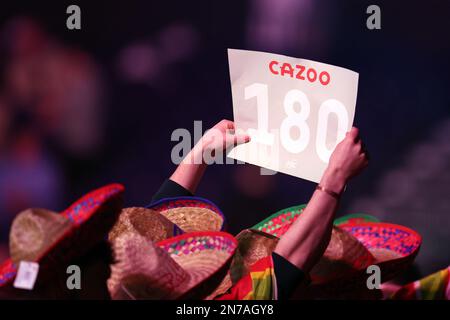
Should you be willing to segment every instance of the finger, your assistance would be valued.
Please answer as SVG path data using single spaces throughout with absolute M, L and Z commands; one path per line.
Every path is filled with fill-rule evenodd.
M 355 137 L 359 135 L 359 129 L 356 127 L 352 127 L 349 132 L 349 134 L 350 134 Z
M 224 128 L 229 129 L 233 129 L 235 128 L 234 123 L 233 121 L 225 119 L 224 118 L 221 122 L 221 124 Z
M 348 134 L 350 138 L 352 138 L 356 143 L 359 139 L 359 129 L 355 127 L 352 127 Z
M 369 159 L 370 161 L 370 155 L 366 147 L 363 145 L 363 153 L 368 161 Z
M 233 143 L 237 145 L 249 142 L 250 140 L 250 136 L 245 134 L 243 135 L 234 135 L 233 138 Z
M 228 128 L 226 129 L 226 133 L 230 135 L 234 135 L 236 133 L 235 130 L 236 129 L 232 129 Z
M 363 153 L 366 152 L 366 146 L 363 144 L 365 143 L 360 140 L 358 144 L 359 146 L 359 153 Z
M 366 160 L 364 161 L 369 161 L 370 159 L 369 153 L 366 151 L 362 152 L 359 155 L 360 158 Z

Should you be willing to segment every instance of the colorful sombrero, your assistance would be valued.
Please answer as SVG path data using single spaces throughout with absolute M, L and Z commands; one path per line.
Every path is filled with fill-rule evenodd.
M 70 262 L 84 254 L 94 245 L 103 240 L 107 233 L 114 223 L 121 209 L 124 187 L 119 184 L 110 184 L 86 194 L 61 213 L 57 213 L 42 209 L 28 209 L 18 214 L 11 227 L 10 238 L 10 248 L 11 258 L 5 261 L 0 267 L 0 290 L 19 291 L 11 286 L 17 272 L 20 261 L 30 261 L 39 263 L 39 272 L 34 291 L 38 291 L 40 286 L 44 286 L 49 277 L 54 277 L 59 271 L 58 266 L 64 266 L 63 273 Z
M 339 225 L 339 228 L 357 239 L 367 250 L 372 255 L 374 260 L 371 264 L 380 267 L 381 273 L 381 282 L 385 282 L 394 278 L 411 265 L 418 253 L 422 240 L 419 234 L 412 230 L 403 226 L 394 224 L 379 222 L 347 222 Z M 361 264 L 360 268 L 355 268 L 353 272 L 344 274 L 340 277 L 335 278 L 326 283 L 318 283 L 310 286 L 306 292 L 298 292 L 293 296 L 299 298 L 314 298 L 327 299 L 331 298 L 348 299 L 382 299 L 382 294 L 381 290 L 368 290 L 366 283 L 368 276 L 366 272 L 367 266 Z
M 306 207 L 306 203 L 301 205 L 293 206 L 276 212 L 260 222 L 253 226 L 251 229 L 265 232 L 274 236 L 278 237 L 285 233 L 289 228 L 294 221 L 299 217 L 302 212 Z
M 116 261 L 111 267 L 111 276 L 107 283 L 112 299 L 171 299 L 204 298 L 214 290 L 226 274 L 228 266 L 237 246 L 237 242 L 233 236 L 224 232 L 192 232 L 174 237 L 155 243 L 140 234 L 133 232 L 126 232 L 119 235 L 113 242 L 113 249 Z
M 176 197 L 172 198 L 166 198 L 150 204 L 147 208 L 155 211 L 162 215 L 175 224 L 182 232 L 205 231 L 222 231 L 224 227 L 225 217 L 219 208 L 212 202 L 206 199 L 198 197 Z
M 330 242 L 323 256 L 310 272 L 312 292 L 315 297 L 328 297 L 340 290 L 344 291 L 347 286 L 350 290 L 357 283 L 365 282 L 367 275 L 364 270 L 370 265 L 375 264 L 379 265 L 382 271 L 382 281 L 387 281 L 403 270 L 412 262 L 418 251 L 421 243 L 421 237 L 411 229 L 396 225 L 378 222 L 376 218 L 363 214 L 354 214 L 337 219 L 334 224 Z M 250 265 L 259 259 L 271 254 L 279 239 L 300 216 L 306 205 L 299 205 L 280 210 L 250 229 L 242 231 L 236 238 L 239 244 L 228 275 L 224 280 L 215 293 L 219 295 L 228 289 L 247 272 Z
M 349 223 L 353 223 L 355 224 L 369 222 L 379 222 L 381 221 L 377 218 L 373 216 L 366 214 L 360 213 L 356 213 L 354 214 L 349 214 L 342 217 L 336 218 L 334 221 L 334 226 L 338 226 Z
M 306 207 L 306 204 L 299 205 L 290 207 L 280 210 L 253 226 L 251 229 L 261 231 L 277 236 L 284 234 L 289 228 L 292 224 L 300 215 Z M 334 225 L 337 226 L 348 223 L 371 222 L 380 222 L 377 218 L 370 215 L 365 214 L 361 213 L 356 213 L 343 216 L 334 220 Z
M 380 266 L 382 270 L 382 281 L 390 280 L 412 263 L 419 251 L 422 240 L 421 236 L 416 232 L 406 227 L 399 225 L 381 222 L 350 222 L 352 221 L 338 225 L 340 228 L 353 236 L 368 249 L 375 259 L 375 263 Z

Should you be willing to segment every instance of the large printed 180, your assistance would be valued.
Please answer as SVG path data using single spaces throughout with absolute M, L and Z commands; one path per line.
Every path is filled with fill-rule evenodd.
M 322 102 L 318 110 L 318 119 L 316 132 L 312 132 L 307 122 L 311 109 L 310 101 L 305 93 L 298 89 L 292 89 L 286 92 L 283 101 L 283 106 L 286 116 L 280 124 L 280 140 L 282 146 L 289 152 L 296 154 L 300 153 L 305 150 L 309 143 L 315 143 L 315 148 L 318 156 L 324 163 L 328 163 L 329 158 L 337 143 L 343 139 L 349 123 L 349 115 L 344 105 L 339 101 L 335 99 L 328 99 Z M 259 83 L 254 83 L 245 88 L 245 99 L 249 99 L 256 98 L 257 108 L 257 128 L 252 128 L 248 129 L 249 134 L 260 143 L 270 146 L 274 144 L 274 134 L 269 132 L 269 90 L 267 84 Z M 332 147 L 327 147 L 326 141 L 328 126 L 328 120 L 333 113 L 336 116 L 338 125 L 336 135 L 336 140 Z M 291 134 L 291 128 L 296 127 L 300 130 L 299 138 L 293 138 Z M 299 112 L 294 108 L 295 104 L 299 104 Z
M 230 152 L 229 157 L 276 171 L 282 172 L 313 181 L 318 182 L 326 167 L 333 150 L 353 124 L 356 102 L 358 74 L 346 69 L 313 61 L 260 52 L 237 50 L 228 50 L 232 88 L 234 120 L 237 128 L 247 131 L 251 138 L 250 143 L 236 147 Z

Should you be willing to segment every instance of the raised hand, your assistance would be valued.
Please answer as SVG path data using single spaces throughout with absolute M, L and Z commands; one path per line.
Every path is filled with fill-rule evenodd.
M 359 130 L 354 126 L 346 135 L 344 139 L 337 145 L 330 158 L 329 164 L 324 174 L 320 184 L 324 187 L 329 189 L 339 194 L 348 180 L 362 172 L 367 166 L 369 161 L 368 156 L 361 139 L 359 136 Z
M 223 151 L 233 146 L 240 145 L 238 144 L 246 143 L 250 141 L 250 136 L 246 134 L 239 134 L 235 132 L 235 127 L 233 122 L 229 120 L 223 119 L 214 126 L 214 127 L 207 131 L 201 139 L 200 144 L 204 152 L 207 151 L 211 153 L 215 153 L 217 151 Z

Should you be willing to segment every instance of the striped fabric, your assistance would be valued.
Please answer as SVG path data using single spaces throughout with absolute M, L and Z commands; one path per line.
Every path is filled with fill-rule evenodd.
M 274 300 L 277 298 L 276 291 L 276 280 L 275 278 L 273 261 L 271 256 L 268 256 L 259 260 L 250 267 L 250 272 L 236 283 L 229 291 L 229 292 L 215 298 L 217 300 Z
M 422 279 L 406 285 L 401 288 L 394 293 L 390 298 L 396 300 L 450 300 L 450 266 L 445 269 L 441 270 L 426 277 Z

